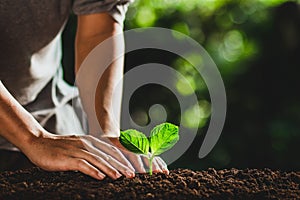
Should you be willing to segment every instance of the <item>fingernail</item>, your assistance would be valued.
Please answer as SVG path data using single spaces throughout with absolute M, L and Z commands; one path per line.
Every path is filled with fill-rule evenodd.
M 136 170 L 140 173 L 147 173 L 145 168 L 143 168 L 145 167 L 141 165 L 142 166 L 138 166 L 140 167 Z
M 97 173 L 99 174 L 97 174 L 101 181 L 102 180 L 105 178 L 105 175 L 100 172 Z
M 128 178 L 133 178 L 135 175 L 135 173 L 131 171 L 127 170 L 126 169 L 125 173 Z
M 122 173 L 121 175 L 118 171 L 116 174 L 116 179 L 120 178 L 122 175 Z
M 160 169 L 156 169 L 155 171 L 154 169 L 154 173 L 160 173 L 164 172 Z

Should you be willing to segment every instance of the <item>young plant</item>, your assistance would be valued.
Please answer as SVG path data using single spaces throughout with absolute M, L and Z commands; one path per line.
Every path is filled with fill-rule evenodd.
M 152 162 L 154 157 L 157 156 L 173 147 L 179 139 L 178 126 L 174 125 L 170 123 L 163 123 L 153 128 L 148 138 L 142 133 L 138 131 L 133 129 L 129 129 L 121 132 L 119 139 L 120 143 L 128 150 L 134 153 L 138 154 L 142 154 L 147 156 L 149 161 L 149 174 L 152 175 Z

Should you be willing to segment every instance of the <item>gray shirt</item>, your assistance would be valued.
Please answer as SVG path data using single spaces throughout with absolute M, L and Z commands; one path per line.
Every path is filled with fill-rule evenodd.
M 61 134 L 85 134 L 84 128 L 80 122 L 84 119 L 84 113 L 79 110 L 73 109 L 80 106 L 77 89 L 68 85 L 62 78 L 61 57 L 61 34 L 65 23 L 72 10 L 76 15 L 89 14 L 103 12 L 108 12 L 118 23 L 122 24 L 128 6 L 131 0 L 29 0 L 25 1 L 21 0 L 0 0 L 0 11 L 1 15 L 0 22 L 0 79 L 4 85 L 9 91 L 45 128 L 54 133 Z M 16 149 L 3 138 L 0 137 L 0 148 L 11 149 Z M 73 107 L 66 103 L 75 98 Z

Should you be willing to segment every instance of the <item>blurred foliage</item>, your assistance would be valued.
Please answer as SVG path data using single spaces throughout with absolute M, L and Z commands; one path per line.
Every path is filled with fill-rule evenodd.
M 271 0 L 135 0 L 134 4 L 129 8 L 125 24 L 125 29 L 154 26 L 169 28 L 185 34 L 196 40 L 206 49 L 217 65 L 224 81 L 227 94 L 228 108 L 225 126 L 221 137 L 211 153 L 203 159 L 198 159 L 198 152 L 205 134 L 210 115 L 210 99 L 205 83 L 202 78 L 188 62 L 171 53 L 158 50 L 148 49 L 126 53 L 125 71 L 127 71 L 136 66 L 147 63 L 160 63 L 173 67 L 183 75 L 195 91 L 199 99 L 200 110 L 195 111 L 195 105 L 191 105 L 184 113 L 180 113 L 179 104 L 174 94 L 166 88 L 156 85 L 147 85 L 139 88 L 133 95 L 130 102 L 130 112 L 135 122 L 140 125 L 145 125 L 154 119 L 157 123 L 166 120 L 179 125 L 181 115 L 183 115 L 183 124 L 188 127 L 193 128 L 199 123 L 200 129 L 193 143 L 183 156 L 170 166 L 171 168 L 184 167 L 195 169 L 203 169 L 208 167 L 223 168 L 235 167 L 242 168 L 250 167 L 261 168 L 266 167 L 287 170 L 300 170 L 300 161 L 298 154 L 300 150 L 300 80 L 299 76 L 300 72 L 300 20 L 299 1 Z M 63 63 L 67 72 L 65 76 L 71 80 L 72 72 L 68 72 L 68 66 L 73 66 L 73 61 L 70 49 L 74 48 L 70 35 L 74 37 L 76 20 L 72 15 L 64 33 L 64 45 L 65 51 Z M 190 90 L 185 81 L 180 80 L 173 83 L 180 94 L 187 96 L 194 92 Z M 200 56 L 194 55 L 188 56 L 201 66 L 202 61 Z
M 299 81 L 293 77 L 298 77 L 300 62 L 295 56 L 300 55 L 299 48 L 299 8 L 296 1 L 270 0 L 136 0 L 128 11 L 125 26 L 128 29 L 153 26 L 168 28 L 184 33 L 199 42 L 209 53 L 217 65 L 222 75 L 227 92 L 228 104 L 227 120 L 221 137 L 214 150 L 205 158 L 200 161 L 197 157 L 210 115 L 210 104 L 206 86 L 202 78 L 188 62 L 180 58 L 164 54 L 163 59 L 158 58 L 162 52 L 146 52 L 138 56 L 134 54 L 127 57 L 126 65 L 128 70 L 134 66 L 154 60 L 140 59 L 149 55 L 157 62 L 167 64 L 178 70 L 186 79 L 199 97 L 200 112 L 194 110 L 194 104 L 183 113 L 183 124 L 188 127 L 193 128 L 199 123 L 200 131 L 190 149 L 177 161 L 170 167 L 186 167 L 196 169 L 211 167 L 221 168 L 228 167 L 266 167 L 288 169 L 300 169 L 300 161 L 296 158 L 299 151 L 300 133 L 299 121 L 300 117 L 300 106 L 299 95 L 294 92 L 289 93 L 290 87 L 299 88 Z M 142 126 L 150 122 L 147 111 L 153 104 L 162 104 L 167 112 L 167 120 L 177 123 L 180 115 L 178 104 L 166 89 L 148 86 L 140 88 L 132 99 L 131 108 L 136 123 L 143 121 Z M 187 96 L 194 92 L 190 90 L 184 81 L 179 80 L 175 84 L 179 93 Z M 190 55 L 194 60 L 201 65 L 201 57 L 194 55 Z M 292 80 L 297 82 L 292 84 Z
M 257 41 L 252 37 L 253 27 L 263 24 L 267 26 L 270 25 L 270 21 L 271 13 L 267 10 L 286 1 L 283 0 L 209 0 L 206 1 L 198 0 L 136 0 L 134 4 L 129 9 L 127 14 L 126 27 L 129 29 L 141 27 L 157 26 L 172 29 L 183 33 L 191 37 L 203 45 L 213 58 L 216 63 L 219 67 L 224 78 L 229 79 L 246 70 L 242 63 L 246 61 L 259 53 L 259 49 Z M 182 65 L 179 62 L 177 66 Z

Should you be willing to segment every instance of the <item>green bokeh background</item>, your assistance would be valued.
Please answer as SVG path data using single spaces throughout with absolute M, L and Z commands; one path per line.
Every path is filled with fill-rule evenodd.
M 199 131 L 192 145 L 182 157 L 172 164 L 170 168 L 184 167 L 194 169 L 205 169 L 209 167 L 222 168 L 228 168 L 232 167 L 243 168 L 251 167 L 256 168 L 269 168 L 287 170 L 300 170 L 300 78 L 300 1 L 266 0 L 142 0 L 137 0 L 128 10 L 124 29 L 155 26 L 173 29 L 183 33 L 194 39 L 204 47 L 216 63 L 224 81 L 226 89 L 228 104 L 228 110 L 224 129 L 217 144 L 209 155 L 203 159 L 198 159 L 198 152 L 205 134 L 210 115 L 210 100 L 206 86 L 201 77 L 186 61 L 170 53 L 151 49 L 132 52 L 126 55 L 125 72 L 141 64 L 157 62 L 168 65 L 181 72 L 189 81 L 199 98 L 200 112 L 194 112 L 193 105 L 183 114 L 185 126 L 192 128 L 199 122 Z M 178 102 L 172 92 L 167 89 L 157 85 L 147 85 L 138 89 L 131 98 L 130 109 L 134 121 L 140 125 L 145 125 L 149 123 L 149 108 L 154 104 L 162 104 L 166 110 L 168 121 L 179 124 L 180 111 Z M 67 25 L 64 35 L 64 47 L 65 51 L 63 63 L 66 69 L 65 77 L 69 82 L 73 82 L 73 73 L 71 69 L 73 65 L 73 40 L 76 28 L 76 18 L 72 16 Z M 175 83 L 177 90 L 183 95 L 190 95 L 184 84 L 179 81 Z M 159 109 L 153 110 L 153 116 L 159 121 L 163 114 Z M 192 59 L 200 63 L 202 59 L 195 55 L 190 55 Z

